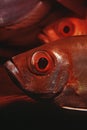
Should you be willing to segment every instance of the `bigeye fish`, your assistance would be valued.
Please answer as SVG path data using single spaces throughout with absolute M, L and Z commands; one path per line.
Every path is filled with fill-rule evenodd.
M 50 44 L 46 44 L 28 51 L 21 54 L 15 56 L 4 64 L 6 69 L 10 75 L 11 78 L 15 80 L 16 83 L 19 87 L 22 90 L 29 96 L 38 101 L 49 100 L 50 100 L 60 107 L 63 108 L 75 110 L 81 110 L 86 111 L 87 109 L 87 36 L 75 36 L 56 41 Z

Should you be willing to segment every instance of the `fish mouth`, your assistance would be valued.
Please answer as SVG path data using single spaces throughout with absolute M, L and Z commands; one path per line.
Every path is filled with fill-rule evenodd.
M 35 98 L 33 93 L 28 91 L 28 92 L 25 90 L 23 86 L 24 86 L 23 79 L 21 74 L 17 68 L 15 64 L 12 60 L 12 59 L 4 63 L 4 66 L 9 76 L 12 81 L 13 82 L 14 82 L 16 86 L 20 88 L 26 95 L 33 98 L 34 100 Z
M 16 85 L 20 86 L 20 80 L 21 82 L 20 77 L 20 73 L 16 66 L 12 60 L 10 60 L 6 62 L 5 61 L 4 66 L 10 78 Z

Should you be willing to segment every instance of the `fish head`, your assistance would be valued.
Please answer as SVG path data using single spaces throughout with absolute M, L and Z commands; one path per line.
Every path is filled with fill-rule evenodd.
M 5 66 L 9 73 L 11 78 L 14 77 L 13 79 L 16 79 L 16 84 L 18 83 L 21 89 L 27 94 L 31 97 L 38 99 L 50 99 L 59 94 L 60 94 L 66 85 L 69 79 L 70 73 L 70 64 L 71 66 L 69 59 L 66 54 L 61 51 L 57 48 L 47 45 L 43 45 L 43 46 L 36 48 L 18 55 L 13 57 L 13 58 L 5 63 Z

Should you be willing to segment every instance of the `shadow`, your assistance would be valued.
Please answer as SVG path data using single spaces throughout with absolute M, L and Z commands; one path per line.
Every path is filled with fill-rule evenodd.
M 5 107 L 4 106 L 1 110 L 0 108 L 0 114 L 1 124 L 3 127 L 4 129 L 4 126 L 7 126 L 7 128 L 11 128 L 12 125 L 15 129 L 17 128 L 21 128 L 28 129 L 32 128 L 39 129 L 37 128 L 43 129 L 44 127 L 44 129 L 48 128 L 48 129 L 52 128 L 54 129 L 59 128 L 63 129 L 62 128 L 66 129 L 67 127 L 68 129 L 75 128 L 83 128 L 87 126 L 86 124 L 87 120 L 87 112 L 75 111 L 67 110 L 59 108 L 54 104 L 46 103 L 30 103 L 24 102 L 20 101 L 22 102 L 14 102 Z

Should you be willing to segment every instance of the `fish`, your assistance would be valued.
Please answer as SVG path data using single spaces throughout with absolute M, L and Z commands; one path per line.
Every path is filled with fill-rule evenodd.
M 63 17 L 61 18 L 56 20 L 52 23 L 48 25 L 45 27 L 44 28 L 38 36 L 38 37 L 43 43 L 47 43 L 47 44 L 51 42 L 55 41 L 59 39 L 63 39 L 63 38 L 72 36 L 81 35 L 86 35 L 87 33 L 86 29 L 87 27 L 87 20 L 85 19 L 83 19 L 75 17 Z
M 5 46 L 8 50 L 8 54 L 9 53 L 9 49 L 7 48 L 8 46 L 12 48 L 14 48 L 16 45 L 16 48 L 24 47 L 29 46 L 27 47 L 35 46 L 36 44 L 34 41 L 35 41 L 37 39 L 36 36 L 39 32 L 38 23 L 40 24 L 41 21 L 43 21 L 44 17 L 48 16 L 48 15 L 50 12 L 52 7 L 51 6 L 51 2 L 49 3 L 48 1 L 34 0 L 33 1 L 27 0 L 18 0 L 20 1 L 12 0 L 2 0 L 4 1 L 0 0 L 0 46 L 3 46 L 5 51 Z M 33 43 L 33 41 L 34 43 L 34 45 L 32 45 Z M 27 44 L 30 43 L 31 45 Z
M 4 66 L 10 77 L 23 92 L 30 97 L 36 100 L 37 101 L 43 102 L 50 101 L 54 103 L 59 107 L 65 109 L 74 110 L 87 111 L 87 37 L 86 35 L 82 36 L 74 36 L 58 40 L 49 44 L 45 44 L 30 50 L 17 55 L 13 57 L 4 63 Z
M 15 27 L 14 26 L 15 23 L 17 27 L 18 25 L 18 28 L 26 26 L 26 25 L 31 26 L 36 23 L 40 21 L 49 11 L 50 9 L 50 4 L 49 6 L 48 2 L 43 2 L 39 0 L 40 1 L 36 0 L 30 1 L 29 0 L 25 0 L 25 2 L 22 0 L 17 1 L 15 0 L 9 0 L 5 1 L 5 0 L 3 2 L 0 0 L 0 27 L 2 27 L 11 26 L 6 28 L 17 28 Z M 12 14 L 13 12 L 13 16 Z M 37 14 L 38 12 L 38 16 Z

